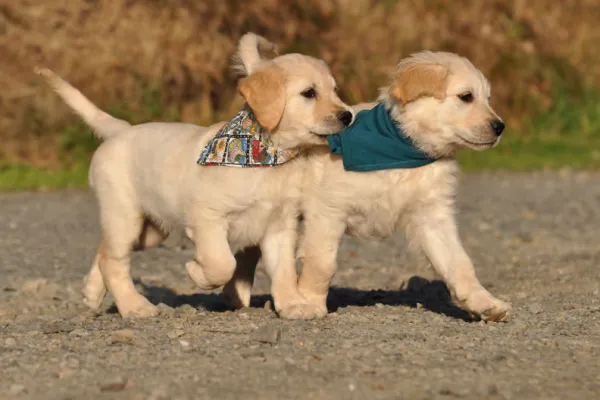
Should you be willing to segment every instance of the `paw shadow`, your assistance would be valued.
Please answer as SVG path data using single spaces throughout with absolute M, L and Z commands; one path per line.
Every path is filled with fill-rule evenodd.
M 386 305 L 397 306 L 407 306 L 415 308 L 420 304 L 426 309 L 441 314 L 465 321 L 470 322 L 478 320 L 478 318 L 474 317 L 454 304 L 449 291 L 445 283 L 440 280 L 434 280 L 430 281 L 424 278 L 418 276 L 414 276 L 409 279 L 406 285 L 398 290 L 362 290 L 350 288 L 331 287 L 329 294 L 327 304 L 330 312 L 336 311 L 337 309 L 349 306 L 373 306 L 378 303 Z
M 444 282 L 440 280 L 430 280 L 414 275 L 401 290 L 363 290 L 351 288 L 331 287 L 327 301 L 329 313 L 348 306 L 373 306 L 378 303 L 393 306 L 405 306 L 417 308 L 417 304 L 421 304 L 427 310 L 465 321 L 470 322 L 480 320 L 455 305 L 452 301 L 450 293 Z M 138 280 L 133 281 L 141 290 L 151 303 L 157 305 L 162 303 L 174 309 L 186 304 L 199 309 L 212 312 L 223 312 L 233 310 L 225 301 L 223 295 L 219 293 L 197 293 L 189 295 L 179 294 L 169 288 L 158 286 L 148 285 Z M 262 309 L 267 301 L 273 301 L 271 295 L 252 295 L 250 307 Z M 116 306 L 112 304 L 107 313 L 118 313 Z
M 179 294 L 170 288 L 145 284 L 139 280 L 135 279 L 134 283 L 151 303 L 155 305 L 162 303 L 174 309 L 186 304 L 198 309 L 213 312 L 223 312 L 233 310 L 233 308 L 229 307 L 225 301 L 223 295 L 219 293 L 197 293 L 189 295 Z M 251 298 L 250 307 L 263 308 L 266 302 L 272 299 L 270 295 L 256 295 Z M 117 313 L 118 311 L 115 305 L 112 305 L 107 312 L 110 313 Z

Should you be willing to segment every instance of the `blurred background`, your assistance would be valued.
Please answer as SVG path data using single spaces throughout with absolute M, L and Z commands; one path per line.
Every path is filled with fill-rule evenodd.
M 279 44 L 280 52 L 300 52 L 324 59 L 331 66 L 345 101 L 352 103 L 376 99 L 378 86 L 386 85 L 399 59 L 421 49 L 452 51 L 468 57 L 492 82 L 492 104 L 509 125 L 500 146 L 484 153 L 464 152 L 458 156 L 466 169 L 538 170 L 543 169 L 592 169 L 600 167 L 600 3 L 596 0 L 490 0 L 484 1 L 428 0 L 395 1 L 391 0 L 167 0 L 0 0 L 0 190 L 86 186 L 87 162 L 97 143 L 86 126 L 31 72 L 35 65 L 48 66 L 70 82 L 103 109 L 133 123 L 161 120 L 206 124 L 230 117 L 241 105 L 230 63 L 239 36 L 251 30 Z

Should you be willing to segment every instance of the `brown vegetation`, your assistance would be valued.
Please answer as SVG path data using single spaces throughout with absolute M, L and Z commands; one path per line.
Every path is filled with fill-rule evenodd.
M 165 119 L 207 123 L 230 114 L 239 106 L 234 77 L 228 66 L 239 36 L 248 31 L 255 31 L 278 43 L 281 50 L 302 52 L 323 58 L 330 64 L 346 100 L 353 102 L 372 99 L 402 57 L 421 49 L 454 51 L 469 57 L 492 81 L 495 106 L 514 124 L 551 104 L 556 88 L 576 96 L 585 86 L 596 85 L 600 80 L 600 28 L 600 7 L 595 0 L 565 0 L 560 2 L 544 0 L 501 0 L 479 1 L 438 0 L 383 1 L 367 0 L 122 0 L 100 1 L 78 0 L 0 0 L 0 140 L 0 160 L 48 165 L 57 163 L 60 132 L 75 120 L 52 92 L 40 86 L 32 71 L 35 65 L 47 66 L 66 78 L 103 108 L 127 114 L 135 122 L 151 119 Z

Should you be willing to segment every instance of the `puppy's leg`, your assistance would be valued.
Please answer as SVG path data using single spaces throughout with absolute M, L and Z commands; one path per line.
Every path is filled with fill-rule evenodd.
M 103 244 L 101 243 L 98 248 L 97 252 L 89 272 L 84 279 L 84 286 L 82 291 L 84 296 L 84 303 L 94 310 L 99 308 L 107 292 L 99 266 L 101 257 L 106 256 Z M 160 228 L 147 219 L 144 222 L 144 226 L 135 247 L 138 250 L 156 246 L 162 242 L 167 236 Z
M 265 236 L 261 242 L 261 247 L 264 263 L 271 280 L 271 291 L 276 311 L 280 317 L 288 319 L 311 319 L 319 316 L 319 309 L 307 301 L 298 290 L 298 279 L 295 264 L 294 250 L 297 233 L 297 218 L 295 216 L 285 219 L 280 219 L 269 226 Z
M 106 253 L 103 245 L 101 242 L 97 250 L 95 257 L 89 272 L 84 279 L 84 286 L 82 290 L 84 297 L 84 303 L 93 310 L 97 310 L 100 306 L 106 294 L 107 290 L 99 267 L 101 259 L 106 257 Z
M 235 272 L 236 262 L 235 258 L 231 251 L 227 238 L 227 227 L 222 222 L 212 221 L 204 221 L 199 226 L 186 228 L 187 235 L 195 242 L 195 259 L 186 263 L 186 269 L 190 277 L 196 284 L 200 288 L 204 290 L 210 290 L 218 288 L 224 285 L 231 280 Z
M 298 253 L 298 257 L 302 260 L 303 266 L 299 281 L 299 291 L 312 304 L 318 308 L 318 316 L 323 318 L 327 313 L 327 298 L 330 284 L 335 274 L 337 266 L 336 261 L 339 244 L 345 229 L 345 224 L 339 219 L 316 215 L 312 216 L 307 213 L 304 224 L 304 233 Z
M 485 320 L 504 321 L 508 319 L 511 309 L 511 305 L 492 296 L 481 284 L 475 274 L 474 268 L 460 241 L 454 217 L 450 209 L 437 207 L 424 210 L 415 215 L 409 224 L 408 235 L 409 239 L 416 239 L 437 272 L 443 277 L 458 305 L 478 316 Z
M 158 314 L 158 309 L 136 290 L 130 272 L 130 256 L 132 248 L 138 239 L 142 228 L 143 218 L 140 211 L 135 205 L 129 195 L 113 191 L 107 193 L 106 197 L 99 193 L 98 200 L 100 207 L 100 216 L 105 256 L 99 258 L 99 268 L 107 288 L 113 296 L 118 309 L 123 318 L 137 318 L 154 316 Z
M 168 236 L 168 234 L 156 224 L 147 218 L 144 221 L 142 229 L 137 242 L 134 248 L 136 250 L 141 250 L 157 246 L 163 242 Z
M 251 292 L 253 284 L 256 267 L 260 258 L 260 249 L 257 247 L 251 247 L 243 250 L 235 255 L 236 261 L 236 269 L 233 278 L 224 286 L 223 291 L 225 299 L 229 306 L 237 309 L 250 306 Z

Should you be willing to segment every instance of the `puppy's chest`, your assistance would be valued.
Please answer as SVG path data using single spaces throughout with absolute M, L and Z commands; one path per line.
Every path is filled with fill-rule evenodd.
M 299 206 L 299 196 L 295 195 L 291 196 L 263 197 L 251 202 L 244 210 L 233 212 L 227 215 L 228 223 L 228 234 L 230 245 L 234 251 L 239 250 L 245 247 L 256 245 L 263 239 L 270 226 L 284 223 L 291 218 L 295 218 L 298 212 Z
M 381 193 L 381 195 L 369 202 L 362 202 L 352 207 L 347 219 L 347 233 L 354 236 L 363 237 L 386 237 L 391 235 L 401 223 L 403 217 L 410 205 L 402 198 L 395 199 L 391 197 L 391 193 Z

